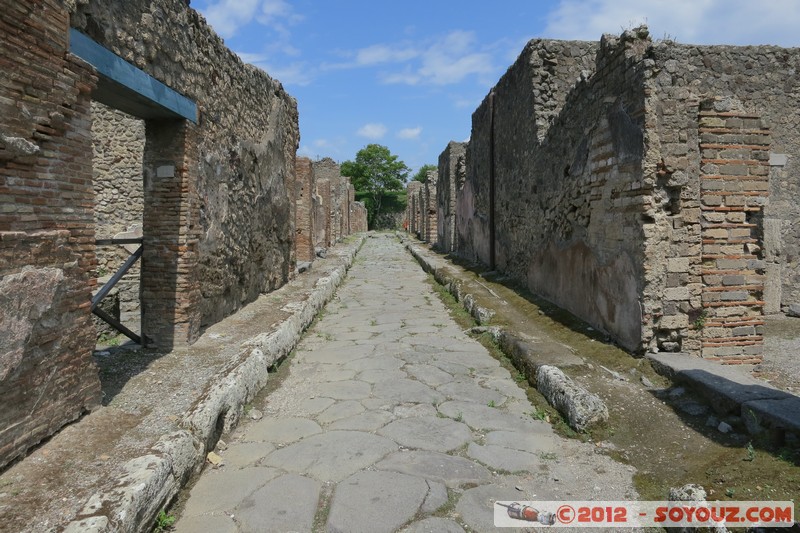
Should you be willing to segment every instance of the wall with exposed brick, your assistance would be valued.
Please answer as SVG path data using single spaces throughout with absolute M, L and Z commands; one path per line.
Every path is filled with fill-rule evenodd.
M 25 2 L 4 2 L 0 11 L 0 62 L 3 66 L 3 80 L 0 84 L 0 312 L 0 428 L 0 468 L 14 460 L 26 450 L 100 402 L 100 383 L 91 355 L 96 340 L 89 307 L 95 269 L 92 170 L 90 95 L 95 79 L 90 67 L 68 53 L 69 14 L 58 1 L 34 0 Z
M 145 140 L 145 126 L 143 121 L 97 102 L 92 102 L 92 142 L 93 152 L 92 165 L 95 200 L 94 216 L 96 227 L 96 237 L 100 239 L 142 237 L 142 226 L 144 199 L 143 172 L 143 159 Z M 138 261 L 117 284 L 112 295 L 118 302 L 118 307 L 111 314 L 135 333 L 140 333 L 140 264 Z M 119 269 L 138 245 L 103 245 L 96 248 L 98 289 Z M 93 317 L 98 333 L 113 336 L 119 335 L 117 331 L 97 317 Z
M 419 237 L 421 229 L 420 227 L 421 219 L 420 192 L 423 186 L 421 182 L 413 180 L 407 184 L 407 198 L 406 223 L 408 232 L 415 236 Z
M 368 231 L 367 210 L 365 205 L 362 202 L 354 201 L 350 203 L 350 234 Z
M 420 190 L 421 216 L 421 232 L 420 239 L 427 243 L 436 244 L 438 223 L 437 218 L 437 196 L 436 198 L 438 170 L 432 170 L 427 173 L 426 178 L 426 182 Z
M 463 187 L 466 172 L 465 161 L 466 143 L 460 143 L 451 141 L 440 155 L 438 161 L 438 177 L 436 194 L 437 202 L 437 242 L 440 249 L 446 253 L 453 252 L 456 248 L 456 229 L 455 216 L 457 191 Z
M 467 173 L 464 185 L 456 194 L 456 250 L 461 255 L 496 267 L 527 283 L 529 288 L 607 332 L 629 350 L 683 351 L 730 362 L 757 362 L 761 352 L 763 313 L 785 308 L 797 298 L 796 264 L 800 247 L 795 230 L 800 216 L 796 160 L 799 153 L 798 51 L 769 47 L 702 47 L 650 41 L 646 28 L 636 28 L 619 37 L 604 36 L 599 45 L 533 40 L 473 115 L 473 130 L 466 157 Z
M 149 220 L 145 209 L 145 253 L 142 264 L 144 293 L 164 301 L 142 302 L 148 325 L 160 320 L 181 324 L 174 335 L 166 335 L 167 326 L 159 325 L 151 340 L 160 344 L 193 342 L 202 327 L 223 318 L 263 293 L 283 285 L 294 268 L 294 159 L 298 141 L 297 104 L 268 74 L 242 62 L 207 25 L 204 18 L 180 0 L 161 1 L 81 1 L 72 14 L 70 24 L 113 52 L 194 101 L 200 108 L 200 124 L 177 128 L 167 120 L 147 120 L 147 135 L 166 136 L 176 152 L 155 151 L 150 159 L 145 154 L 145 186 L 162 194 L 176 194 L 161 211 L 149 211 L 157 219 L 162 215 L 166 221 Z M 173 168 L 160 178 L 158 170 L 165 167 Z M 169 293 L 182 286 L 190 290 Z M 145 277 L 155 284 L 148 288 Z
M 313 209 L 314 185 L 312 163 L 310 159 L 305 157 L 298 157 L 296 161 L 296 172 L 295 195 L 296 200 L 295 225 L 295 245 L 297 262 L 309 262 L 315 259 L 314 241 Z

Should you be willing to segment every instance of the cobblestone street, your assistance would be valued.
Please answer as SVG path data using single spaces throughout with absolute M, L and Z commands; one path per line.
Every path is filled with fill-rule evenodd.
M 341 289 L 286 364 L 290 365 L 286 379 L 256 408 L 265 414 L 262 419 L 241 424 L 233 434 L 224 436 L 228 448 L 218 451 L 225 463 L 219 468 L 207 468 L 191 490 L 176 525 L 179 532 L 329 531 L 334 532 L 448 532 L 493 530 L 494 500 L 523 500 L 587 499 L 624 500 L 637 498 L 631 482 L 632 469 L 597 453 L 595 446 L 561 438 L 547 424 L 530 415 L 535 410 L 511 375 L 483 346 L 463 332 L 428 285 L 426 275 L 393 236 L 383 235 L 367 240 Z

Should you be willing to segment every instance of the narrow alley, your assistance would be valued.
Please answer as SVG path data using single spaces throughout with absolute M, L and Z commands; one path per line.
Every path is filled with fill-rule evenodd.
M 596 446 L 558 437 L 550 425 L 531 416 L 535 410 L 513 378 L 484 347 L 461 330 L 429 286 L 426 275 L 395 237 L 386 234 L 367 239 L 340 290 L 285 363 L 290 366 L 280 386 L 251 409 L 263 412 L 263 418 L 244 422 L 216 449 L 224 464 L 204 471 L 183 503 L 175 530 L 182 532 L 328 531 L 333 532 L 451 532 L 492 530 L 495 500 L 629 500 L 638 497 L 632 483 L 633 469 L 596 452 Z

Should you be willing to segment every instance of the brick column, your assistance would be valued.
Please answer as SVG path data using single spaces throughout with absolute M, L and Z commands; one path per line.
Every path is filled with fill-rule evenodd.
M 296 172 L 295 194 L 296 202 L 296 224 L 295 247 L 297 262 L 303 262 L 313 261 L 315 256 L 313 237 L 313 178 L 311 159 L 302 157 L 297 159 L 295 164 Z
M 195 168 L 194 126 L 185 121 L 153 120 L 146 122 L 146 139 L 144 159 L 145 194 L 143 223 L 144 245 L 142 264 L 142 329 L 151 344 L 164 349 L 193 343 L 199 335 L 200 323 L 200 290 L 195 271 L 198 259 L 199 225 L 199 204 L 196 188 L 196 176 L 189 170 Z
M 702 169 L 701 175 L 702 233 L 703 317 L 695 325 L 702 328 L 702 357 L 729 363 L 756 363 L 761 361 L 763 348 L 763 318 L 764 262 L 762 258 L 763 210 L 768 194 L 770 132 L 758 115 L 734 111 L 723 112 L 715 111 L 712 100 L 701 107 L 700 121 Z

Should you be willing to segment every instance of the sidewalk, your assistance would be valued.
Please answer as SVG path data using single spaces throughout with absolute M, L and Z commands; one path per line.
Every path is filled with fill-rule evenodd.
M 632 483 L 633 469 L 596 452 L 596 446 L 556 436 L 550 425 L 531 416 L 535 409 L 507 370 L 456 324 L 427 281 L 426 275 L 393 235 L 379 235 L 366 241 L 349 274 L 348 279 L 289 360 L 288 373 L 281 385 L 254 408 L 264 412 L 262 420 L 245 422 L 224 438 L 226 445 L 217 450 L 225 463 L 218 469 L 209 468 L 202 474 L 180 510 L 177 532 L 319 531 L 354 532 L 493 531 L 494 500 L 636 499 Z
M 205 445 L 217 439 L 219 432 L 236 424 L 244 405 L 266 383 L 268 367 L 289 352 L 344 277 L 364 236 L 332 248 L 327 259 L 315 261 L 311 271 L 299 276 L 280 289 L 262 296 L 232 316 L 210 327 L 192 347 L 163 354 L 147 350 L 117 350 L 97 358 L 105 397 L 101 407 L 58 433 L 0 476 L 0 531 L 46 533 L 66 530 L 83 533 L 95 531 L 149 531 L 157 512 L 164 507 L 205 460 Z

